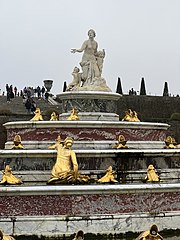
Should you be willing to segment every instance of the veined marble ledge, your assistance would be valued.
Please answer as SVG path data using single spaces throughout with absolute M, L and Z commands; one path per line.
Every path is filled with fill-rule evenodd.
M 113 185 L 111 184 L 106 184 L 100 185 L 96 184 L 88 185 L 74 185 L 56 186 L 52 185 L 44 186 L 9 186 L 4 186 L 0 187 L 0 196 L 26 195 L 69 195 L 100 194 L 113 194 L 118 193 L 116 194 L 137 193 L 150 193 L 159 192 L 157 193 L 164 192 L 180 192 L 180 183 L 159 183 L 137 184 L 119 184 L 121 183 Z
M 84 150 L 76 149 L 78 150 L 74 150 L 79 157 L 87 157 L 85 156 L 92 157 L 103 157 L 107 156 L 110 157 L 114 157 L 118 155 L 116 154 L 123 155 L 130 154 L 134 155 L 135 154 L 143 154 L 143 156 L 170 156 L 179 156 L 180 154 L 180 149 L 107 149 L 109 150 L 103 149 L 98 150 L 90 149 L 82 149 Z M 54 150 L 48 150 L 42 149 L 44 150 L 39 149 L 31 150 L 27 150 L 23 149 L 19 150 L 14 150 L 9 149 L 5 150 L 0 150 L 0 158 L 9 157 L 56 157 L 58 151 Z

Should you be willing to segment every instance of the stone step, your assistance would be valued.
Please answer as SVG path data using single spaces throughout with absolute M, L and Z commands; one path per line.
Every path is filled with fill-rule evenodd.
M 39 185 L 46 185 L 48 180 L 51 178 L 51 171 L 13 171 L 13 175 L 22 180 L 23 181 L 23 185 L 32 185 L 30 186 Z M 131 184 L 137 183 L 141 184 L 147 173 L 147 171 L 145 170 L 141 170 L 137 171 L 130 171 L 115 173 L 114 175 L 116 180 L 117 179 L 119 178 L 119 184 L 124 183 L 133 183 Z M 157 169 L 157 173 L 160 178 L 160 182 L 163 183 L 167 183 L 167 182 L 171 183 L 176 182 L 180 182 L 180 169 Z M 96 183 L 96 181 L 106 174 L 106 170 L 79 170 L 79 173 L 90 177 L 92 183 Z M 1 180 L 3 175 L 0 171 L 0 178 Z
M 12 101 L 8 102 L 7 101 L 7 97 L 5 96 L 0 96 L 0 114 L 8 115 L 15 114 L 28 114 L 27 110 L 25 107 L 25 103 L 24 105 L 23 98 L 21 97 L 16 97 L 10 100 Z M 46 112 L 48 110 L 52 109 L 53 111 L 56 110 L 59 114 L 60 110 L 60 105 L 57 105 L 55 106 L 49 102 L 44 99 L 43 98 L 39 99 L 36 97 L 33 98 L 36 104 L 36 106 L 40 108 L 43 113 L 42 114 Z

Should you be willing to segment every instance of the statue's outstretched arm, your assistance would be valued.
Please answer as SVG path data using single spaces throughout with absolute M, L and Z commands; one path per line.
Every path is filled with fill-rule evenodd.
M 85 41 L 80 49 L 71 49 L 71 53 L 82 52 L 85 50 L 86 46 L 86 41 Z

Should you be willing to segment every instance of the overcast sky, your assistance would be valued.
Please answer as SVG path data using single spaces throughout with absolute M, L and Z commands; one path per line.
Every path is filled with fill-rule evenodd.
M 82 53 L 71 54 L 71 48 L 80 48 L 83 42 L 88 39 L 87 32 L 91 28 L 96 31 L 96 40 L 99 45 L 99 50 L 104 48 L 106 52 L 106 56 L 104 62 L 103 75 L 108 85 L 115 93 L 117 84 L 117 77 L 121 78 L 123 93 L 128 93 L 129 89 L 133 87 L 138 92 L 140 88 L 141 77 L 145 77 L 145 82 L 147 94 L 156 95 L 162 95 L 165 81 L 168 81 L 169 92 L 173 95 L 180 94 L 180 0 L 66 0 L 0 0 L 0 88 L 4 91 L 6 82 L 21 89 L 25 86 L 33 86 L 31 87 L 43 86 L 43 79 L 53 79 L 52 94 L 62 93 L 63 81 L 72 82 L 72 71 L 75 66 L 79 66 L 82 57 Z

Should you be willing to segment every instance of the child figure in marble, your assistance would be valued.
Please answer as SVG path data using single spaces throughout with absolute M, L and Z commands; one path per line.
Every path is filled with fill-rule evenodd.
M 71 91 L 78 90 L 81 84 L 81 76 L 80 69 L 77 67 L 75 67 L 72 73 L 73 79 L 73 80 L 68 86 L 66 90 L 67 91 Z

